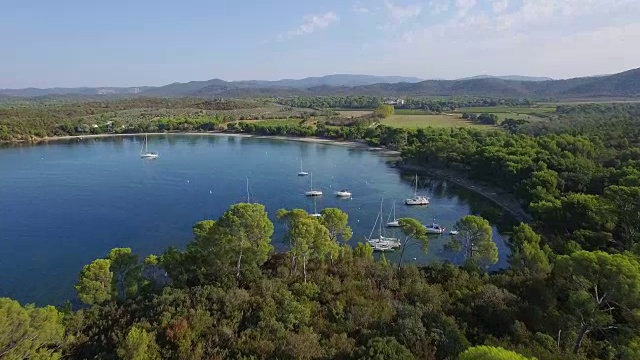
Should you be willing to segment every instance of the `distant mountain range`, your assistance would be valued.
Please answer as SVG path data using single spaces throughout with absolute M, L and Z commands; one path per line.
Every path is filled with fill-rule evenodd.
M 612 75 L 586 77 L 563 80 L 555 80 L 544 78 L 517 76 L 490 76 L 484 75 L 456 80 L 424 80 L 408 77 L 359 75 L 341 74 L 307 78 L 298 80 L 288 79 L 273 81 L 250 80 L 246 81 L 226 81 L 218 79 L 171 84 L 159 87 L 97 88 L 6 89 L 0 89 L 0 96 L 27 97 L 58 96 L 146 96 L 169 97 L 197 96 L 206 97 L 252 97 L 297 96 L 362 95 L 391 96 L 457 96 L 566 98 L 609 97 L 640 97 L 640 68 Z
M 142 94 L 150 96 L 184 96 L 191 95 L 207 87 L 216 88 L 241 89 L 276 88 L 301 89 L 322 86 L 338 87 L 343 86 L 362 86 L 380 83 L 399 83 L 406 82 L 413 83 L 422 81 L 422 79 L 413 77 L 337 74 L 318 77 L 310 77 L 302 79 L 286 79 L 274 81 L 258 80 L 234 81 L 227 81 L 216 79 L 201 81 L 193 81 L 185 83 L 175 83 L 158 87 L 143 86 L 139 87 L 108 87 L 48 88 L 44 89 L 36 88 L 12 89 L 0 89 L 0 95 L 23 97 L 34 97 L 54 95 L 121 95 Z
M 535 77 L 515 75 L 502 76 L 484 75 L 478 75 L 476 76 L 458 79 L 459 80 L 471 80 L 491 78 L 504 80 L 521 81 L 530 81 L 534 82 L 554 80 L 554 79 L 547 77 Z
M 140 94 L 151 88 L 144 86 L 142 87 L 104 87 L 94 88 L 90 87 L 68 88 L 44 88 L 46 89 L 36 88 L 10 89 L 0 89 L 0 95 L 18 97 L 37 97 L 57 95 L 82 95 L 86 96 L 105 95 L 114 95 L 118 94 L 123 95 L 133 95 Z

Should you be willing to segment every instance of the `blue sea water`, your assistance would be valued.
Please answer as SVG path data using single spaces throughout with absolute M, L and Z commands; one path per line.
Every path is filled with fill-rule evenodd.
M 60 141 L 28 146 L 9 146 L 0 148 L 0 297 L 11 297 L 24 303 L 59 304 L 75 296 L 73 286 L 83 265 L 104 256 L 114 247 L 130 247 L 142 258 L 151 253 L 160 254 L 169 246 L 183 247 L 192 239 L 191 227 L 196 221 L 218 218 L 231 204 L 246 201 L 246 179 L 249 178 L 250 200 L 264 204 L 273 222 L 279 208 L 301 208 L 314 211 L 314 201 L 304 196 L 311 177 L 297 177 L 302 158 L 305 171 L 313 173 L 314 187 L 324 190 L 324 196 L 315 201 L 318 212 L 327 207 L 339 207 L 348 213 L 354 233 L 351 244 L 361 241 L 370 233 L 383 198 L 385 220 L 393 202 L 397 202 L 397 217 L 413 217 L 424 223 L 436 222 L 448 228 L 466 214 L 479 214 L 490 220 L 494 228 L 494 239 L 500 251 L 500 261 L 494 268 L 505 267 L 508 253 L 502 234 L 514 221 L 491 203 L 474 193 L 442 180 L 421 178 L 419 191 L 431 198 L 432 205 L 426 208 L 410 208 L 403 205 L 404 199 L 413 195 L 413 174 L 403 174 L 387 164 L 388 159 L 374 152 L 332 145 L 226 136 L 149 135 L 149 150 L 160 152 L 160 158 L 152 160 L 139 158 L 142 136 Z M 442 259 L 460 263 L 462 256 L 445 252 L 443 246 L 449 235 L 431 236 L 427 255 L 414 247 L 404 257 L 410 262 L 425 263 Z M 277 223 L 274 244 L 278 250 L 286 250 L 282 229 Z M 345 188 L 354 193 L 351 200 L 336 199 L 333 192 Z M 397 255 L 387 253 L 387 258 L 394 262 Z

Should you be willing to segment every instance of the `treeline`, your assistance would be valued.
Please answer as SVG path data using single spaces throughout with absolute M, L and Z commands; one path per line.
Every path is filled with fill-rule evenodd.
M 511 191 L 527 206 L 556 252 L 567 254 L 579 249 L 615 251 L 637 251 L 640 233 L 640 132 L 631 130 L 614 129 L 612 125 L 608 134 L 598 133 L 589 135 L 551 134 L 535 137 L 531 137 L 498 132 L 483 132 L 466 129 L 428 130 L 418 130 L 405 135 L 402 130 L 390 130 L 389 142 L 403 144 L 407 135 L 406 145 L 402 146 L 404 159 L 415 163 L 452 168 L 469 173 L 472 177 Z
M 556 112 L 557 118 L 550 122 L 532 122 L 519 128 L 521 133 L 535 136 L 550 133 L 589 134 L 595 135 L 600 132 L 607 137 L 609 133 L 620 134 L 626 139 L 625 132 L 630 131 L 633 133 L 637 132 L 638 119 L 640 119 L 640 103 L 602 103 L 567 105 L 558 105 Z
M 23 140 L 45 137 L 103 133 L 108 132 L 131 132 L 142 127 L 142 123 L 158 123 L 158 119 L 169 117 L 176 119 L 166 123 L 170 128 L 177 119 L 193 118 L 182 122 L 187 130 L 197 128 L 201 122 L 205 122 L 217 112 L 221 112 L 220 116 L 228 117 L 228 121 L 236 120 L 240 115 L 222 113 L 242 108 L 248 114 L 259 117 L 259 106 L 266 106 L 263 102 L 243 100 L 209 100 L 185 98 L 179 99 L 147 98 L 131 98 L 127 99 L 96 101 L 23 101 L 0 104 L 0 141 Z M 108 122 L 116 122 L 115 126 L 109 126 Z M 129 130 L 124 131 L 122 126 Z
M 461 115 L 463 119 L 477 122 L 481 124 L 488 125 L 496 125 L 499 123 L 499 119 L 497 115 L 489 113 L 476 114 L 472 113 L 466 113 L 466 112 Z
M 396 108 L 403 109 L 421 109 L 438 113 L 444 111 L 451 111 L 465 107 L 519 106 L 525 106 L 534 105 L 535 101 L 529 99 L 493 98 L 457 97 L 435 98 L 420 98 L 402 97 L 403 103 L 395 105 Z M 374 109 L 385 101 L 385 98 L 373 96 L 313 96 L 309 97 L 277 98 L 275 101 L 281 104 L 292 107 L 318 109 L 336 108 L 353 109 Z
M 10 320 L 0 323 L 0 349 L 8 358 L 131 359 L 454 359 L 466 360 L 537 359 L 581 360 L 594 358 L 632 360 L 640 355 L 640 330 L 636 314 L 640 306 L 640 263 L 635 255 L 580 251 L 556 257 L 528 225 L 517 225 L 511 237 L 510 270 L 497 274 L 485 274 L 481 265 L 491 261 L 491 227 L 484 219 L 469 215 L 458 222 L 459 235 L 454 240 L 468 249 L 465 267 L 439 263 L 422 268 L 387 261 L 383 255 L 377 261 L 369 244 L 347 245 L 352 234 L 348 224 L 348 215 L 337 209 L 325 209 L 320 218 L 312 217 L 303 210 L 279 210 L 276 217 L 286 228 L 287 251 L 276 255 L 271 244 L 274 227 L 261 204 L 236 204 L 217 220 L 201 221 L 193 227 L 194 239 L 183 252 L 171 247 L 160 256 L 151 255 L 142 260 L 127 248 L 119 248 L 83 267 L 76 286 L 79 298 L 89 306 L 78 310 L 24 307 L 9 299 L 0 299 L 0 312 Z M 403 247 L 417 245 L 429 252 L 429 241 L 422 226 L 413 219 L 400 219 Z

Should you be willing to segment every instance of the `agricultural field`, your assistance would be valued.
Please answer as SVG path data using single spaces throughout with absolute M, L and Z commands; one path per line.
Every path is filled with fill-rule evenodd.
M 370 110 L 341 110 L 336 112 L 342 117 L 349 117 L 347 118 L 354 117 L 358 117 L 368 115 L 372 113 L 374 111 Z
M 431 115 L 434 114 L 430 111 L 428 111 L 420 109 L 395 109 L 394 114 L 399 115 Z
M 477 107 L 461 108 L 455 111 L 456 114 L 468 113 L 483 114 L 491 113 L 496 115 L 500 121 L 510 118 L 529 121 L 540 121 L 554 115 L 556 111 L 556 104 L 546 104 L 544 105 L 537 105 L 529 107 L 508 107 L 504 106 L 500 107 Z
M 383 120 L 381 124 L 395 127 L 417 129 L 415 128 L 434 127 L 438 128 L 449 127 L 474 127 L 480 129 L 496 129 L 498 127 L 479 124 L 462 119 L 460 114 L 454 115 L 393 115 L 390 117 Z
M 509 107 L 505 106 L 487 107 L 476 107 L 460 108 L 454 112 L 459 113 L 465 113 L 463 112 L 480 114 L 483 113 L 492 113 L 496 114 L 501 113 L 514 113 L 523 114 L 546 113 L 552 113 L 556 111 L 556 106 L 551 104 L 540 106 L 539 105 L 528 107 Z

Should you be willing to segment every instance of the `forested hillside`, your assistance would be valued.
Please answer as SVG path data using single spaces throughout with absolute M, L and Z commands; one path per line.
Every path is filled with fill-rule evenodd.
M 260 83 L 240 83 L 226 82 L 219 80 L 195 90 L 194 83 L 168 85 L 146 91 L 159 92 L 165 96 L 185 96 L 189 95 L 238 97 L 265 96 L 328 96 L 343 95 L 400 96 L 467 96 L 516 98 L 520 97 L 555 98 L 610 97 L 640 97 L 640 68 L 618 74 L 598 77 L 588 77 L 563 80 L 530 81 L 508 80 L 497 78 L 477 78 L 458 80 L 430 80 L 418 82 L 408 82 L 394 83 L 382 82 L 374 84 L 354 86 L 334 86 L 330 84 L 312 85 L 304 87 L 270 86 Z
M 183 83 L 174 83 L 163 86 L 153 87 L 144 86 L 128 88 L 97 88 L 9 89 L 0 89 L 0 96 L 5 95 L 27 97 L 58 95 L 93 96 L 99 95 L 104 97 L 121 96 L 144 96 L 179 97 L 190 96 L 213 97 L 264 97 L 360 95 L 379 96 L 471 96 L 484 97 L 576 99 L 583 98 L 640 98 L 640 69 L 634 69 L 622 73 L 604 76 L 575 78 L 563 80 L 548 80 L 532 81 L 515 77 L 477 77 L 455 80 L 428 80 L 424 81 L 414 78 L 369 76 L 365 75 L 334 75 L 296 80 L 262 81 L 255 80 L 243 81 L 227 81 L 216 79 Z

